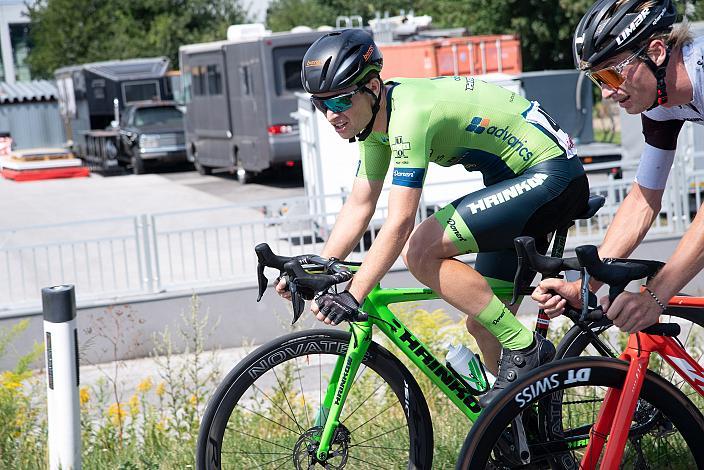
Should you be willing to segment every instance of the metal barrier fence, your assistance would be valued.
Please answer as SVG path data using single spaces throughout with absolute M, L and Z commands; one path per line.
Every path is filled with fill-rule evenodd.
M 107 300 L 125 295 L 146 294 L 189 288 L 216 287 L 254 279 L 256 263 L 253 248 L 257 243 L 268 242 L 276 252 L 288 255 L 319 252 L 337 214 L 313 213 L 312 208 L 317 206 L 311 198 L 302 197 L 266 202 L 266 206 L 248 204 L 232 205 L 196 210 L 177 211 L 40 226 L 24 227 L 0 231 L 0 316 L 19 309 L 39 306 L 41 286 L 74 283 L 82 301 L 94 299 Z M 675 165 L 664 199 L 661 213 L 649 234 L 680 234 L 689 224 L 691 216 L 702 202 L 699 188 L 704 188 L 704 171 L 687 172 Z M 623 179 L 591 185 L 591 192 L 607 196 L 607 205 L 591 220 L 578 222 L 567 242 L 571 245 L 601 241 L 618 206 L 629 190 L 631 181 Z M 351 257 L 361 259 L 373 240 L 386 215 L 386 207 L 380 207 L 372 220 L 369 231 Z M 423 220 L 438 207 L 451 201 L 421 201 L 417 220 Z M 345 200 L 345 193 L 325 197 Z M 386 198 L 382 193 L 380 205 L 385 204 Z

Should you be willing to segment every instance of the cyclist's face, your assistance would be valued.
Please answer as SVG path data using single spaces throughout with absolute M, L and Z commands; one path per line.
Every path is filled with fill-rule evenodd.
M 372 114 L 371 108 L 373 97 L 368 93 L 360 89 L 358 92 L 354 93 L 358 88 L 356 85 L 333 93 L 328 93 L 316 94 L 315 98 L 325 99 L 342 95 L 350 95 L 344 97 L 345 101 L 349 100 L 352 104 L 349 108 L 342 110 L 338 110 L 348 106 L 340 106 L 336 112 L 328 107 L 325 112 L 326 117 L 340 137 L 347 139 L 351 138 L 362 131 L 371 118 Z M 374 79 L 371 82 L 364 85 L 376 94 L 379 94 Z M 335 107 L 335 103 L 331 103 L 332 107 Z
M 648 109 L 655 100 L 656 86 L 656 80 L 653 74 L 640 58 L 634 56 L 633 51 L 627 51 L 619 54 L 602 63 L 596 65 L 591 71 L 597 71 L 607 69 L 618 71 L 619 79 L 622 83 L 617 86 L 600 81 L 601 92 L 603 99 L 610 99 L 617 102 L 628 114 L 639 114 Z M 652 46 L 647 53 L 656 64 L 664 61 L 664 54 L 661 61 L 658 52 L 653 52 Z

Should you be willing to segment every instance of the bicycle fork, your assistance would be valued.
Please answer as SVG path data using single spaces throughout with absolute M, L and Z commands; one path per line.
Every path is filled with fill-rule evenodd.
M 629 368 L 622 388 L 609 388 L 602 404 L 596 421 L 589 432 L 590 439 L 581 462 L 580 468 L 587 469 L 595 469 L 606 442 L 606 447 L 600 468 L 611 469 L 620 467 L 623 453 L 629 433 L 633 415 L 639 399 L 642 386 L 648 369 L 649 359 L 652 351 L 643 349 L 629 340 L 629 345 L 619 359 L 629 361 Z
M 350 323 L 351 338 L 345 355 L 338 358 L 327 388 L 324 399 L 316 420 L 316 426 L 323 426 L 323 429 L 316 454 L 317 460 L 322 462 L 327 459 L 336 432 L 340 423 L 340 417 L 342 409 L 357 372 L 371 342 L 372 336 L 372 327 L 370 322 L 361 322 L 357 323 Z

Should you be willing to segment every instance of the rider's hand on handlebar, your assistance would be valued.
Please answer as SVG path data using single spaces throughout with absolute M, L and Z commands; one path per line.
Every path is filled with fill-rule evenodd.
M 340 293 L 326 293 L 317 298 L 311 305 L 311 310 L 318 320 L 328 324 L 336 325 L 346 320 L 354 320 L 359 312 L 359 303 L 349 291 L 344 291 Z
M 287 300 L 291 300 L 291 293 L 287 283 L 287 276 L 280 276 L 275 283 L 275 289 L 278 295 Z
M 660 316 L 663 312 L 662 308 L 657 304 L 647 292 L 634 293 L 630 292 L 624 292 L 617 296 L 611 304 L 607 295 L 600 300 L 607 317 L 612 320 L 614 325 L 618 327 L 621 331 L 628 333 L 634 333 L 650 326 L 658 322 Z
M 538 303 L 539 308 L 543 309 L 550 318 L 554 318 L 564 313 L 566 304 L 568 303 L 575 308 L 581 307 L 581 280 L 572 281 L 572 282 L 554 278 L 549 278 L 541 281 L 530 297 Z

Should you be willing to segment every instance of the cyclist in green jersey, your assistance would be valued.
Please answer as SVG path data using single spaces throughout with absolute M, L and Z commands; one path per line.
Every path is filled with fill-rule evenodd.
M 388 202 L 388 216 L 354 278 L 344 292 L 320 296 L 310 308 L 320 321 L 336 324 L 350 316 L 401 254 L 412 275 L 467 315 L 467 330 L 475 337 L 490 370 L 498 374 L 494 389 L 481 398 L 484 406 L 510 382 L 553 357 L 554 346 L 522 325 L 490 288 L 485 278 L 489 277 L 511 285 L 517 263 L 512 240 L 519 235 L 532 235 L 544 253 L 548 246 L 548 234 L 585 210 L 589 184 L 569 138 L 538 105 L 506 89 L 469 77 L 440 77 L 429 79 L 393 79 L 385 83 L 381 81 L 382 56 L 369 34 L 356 28 L 328 33 L 316 41 L 303 56 L 302 82 L 314 105 L 324 113 L 342 139 L 359 140 L 360 160 L 352 191 L 341 211 L 321 255 L 328 257 L 345 258 L 359 241 L 373 215 L 386 173 L 393 162 L 392 186 Z M 430 162 L 444 166 L 454 165 L 459 171 L 481 171 L 486 188 L 457 199 L 414 228 L 422 187 Z M 455 259 L 456 255 L 478 252 L 474 269 Z M 280 294 L 286 296 L 284 279 L 276 285 Z

